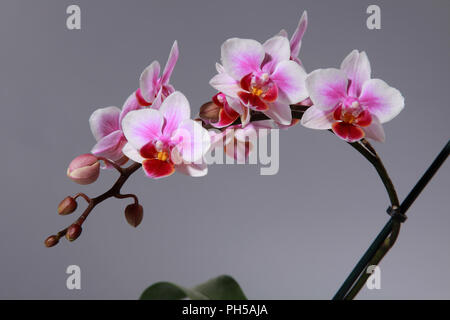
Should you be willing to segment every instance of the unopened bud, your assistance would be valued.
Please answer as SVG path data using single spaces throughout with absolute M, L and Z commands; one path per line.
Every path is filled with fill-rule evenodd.
M 66 235 L 67 240 L 72 241 L 76 240 L 80 235 L 82 231 L 82 227 L 78 224 L 74 223 L 76 224 L 72 224 L 67 230 Z
M 56 235 L 52 235 L 48 237 L 45 241 L 45 243 L 44 241 L 46 247 L 52 247 L 59 243 L 59 239 Z
M 77 208 L 77 203 L 73 197 L 71 197 L 69 196 L 62 200 L 58 206 L 58 214 L 63 215 L 67 215 L 73 213 Z
M 219 119 L 219 115 L 221 108 L 221 107 L 215 104 L 215 103 L 211 101 L 204 104 L 200 107 L 199 116 L 201 119 L 207 122 L 211 122 L 214 123 L 218 121 Z
M 89 154 L 83 154 L 73 159 L 69 166 L 67 172 L 68 177 L 73 181 L 79 184 L 83 185 L 90 184 L 96 181 L 99 175 L 100 171 L 100 163 L 95 155 Z
M 136 227 L 142 222 L 143 216 L 143 208 L 141 205 L 137 204 L 131 204 L 126 207 L 125 212 L 125 217 L 127 221 L 131 226 Z

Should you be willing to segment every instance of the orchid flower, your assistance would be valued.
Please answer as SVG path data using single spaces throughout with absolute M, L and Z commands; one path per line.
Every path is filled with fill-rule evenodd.
M 337 136 L 349 142 L 354 142 L 366 137 L 379 141 L 384 141 L 385 135 L 381 124 L 389 121 L 399 114 L 404 106 L 404 98 L 398 90 L 387 85 L 382 79 L 371 79 L 371 67 L 366 53 L 354 50 L 343 61 L 340 68 L 320 69 L 313 72 L 306 78 L 306 83 L 313 105 L 304 114 L 301 121 L 303 126 L 315 129 L 332 129 Z
M 172 47 L 162 75 L 160 77 L 160 65 L 158 61 L 154 61 L 146 68 L 145 68 L 140 77 L 140 85 L 135 94 L 137 99 L 141 106 L 145 106 L 146 107 L 151 106 L 156 109 L 158 109 L 164 99 L 176 90 L 174 88 L 170 83 L 170 78 L 179 56 L 179 51 L 177 41 L 175 41 Z
M 121 111 L 119 108 L 111 106 L 112 107 L 100 108 L 93 112 L 89 120 L 91 130 L 93 135 L 97 142 L 90 152 L 97 156 L 104 157 L 115 162 L 120 165 L 126 163 L 129 159 L 123 154 L 122 150 L 127 141 L 123 133 L 121 123 L 127 113 L 133 110 L 137 110 L 141 108 L 134 94 L 131 94 L 124 104 Z M 110 167 L 108 163 L 105 163 L 107 169 Z
M 210 147 L 210 137 L 207 131 L 197 122 L 190 119 L 190 106 L 188 101 L 182 93 L 176 91 L 168 96 L 162 103 L 159 109 L 143 109 L 131 112 L 124 117 L 122 124 L 125 136 L 128 142 L 124 148 L 124 153 L 135 162 L 141 163 L 144 171 L 148 177 L 157 179 L 171 175 L 175 170 L 191 176 L 201 176 L 207 173 L 206 164 L 201 160 Z
M 277 35 L 268 40 L 263 44 L 251 39 L 232 38 L 224 42 L 221 48 L 221 57 L 222 65 L 218 65 L 219 73 L 211 79 L 210 84 L 216 89 L 239 103 L 230 103 L 230 107 L 249 121 L 248 113 L 250 109 L 262 112 L 279 124 L 286 125 L 291 124 L 292 118 L 290 104 L 296 103 L 308 97 L 305 85 L 306 73 L 300 65 L 294 61 L 290 60 L 291 50 L 287 37 Z

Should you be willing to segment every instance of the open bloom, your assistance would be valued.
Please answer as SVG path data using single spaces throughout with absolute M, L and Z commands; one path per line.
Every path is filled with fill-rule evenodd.
M 354 50 L 343 61 L 340 69 L 320 69 L 311 73 L 305 81 L 312 101 L 315 104 L 304 113 L 301 122 L 305 127 L 316 129 L 332 129 L 337 136 L 349 142 L 354 142 L 366 137 L 379 141 L 384 141 L 385 135 L 381 125 L 397 116 L 404 106 L 404 98 L 398 90 L 387 85 L 382 79 L 371 79 L 371 70 L 370 63 L 365 52 Z
M 122 121 L 124 134 L 128 142 L 124 149 L 124 153 L 131 159 L 142 164 L 143 169 L 149 178 L 161 178 L 171 175 L 175 170 L 193 176 L 201 176 L 207 174 L 207 167 L 203 161 L 203 157 L 210 147 L 210 137 L 207 131 L 197 122 L 190 119 L 190 106 L 185 96 L 179 92 L 174 92 L 163 101 L 159 110 L 153 109 L 142 109 L 128 113 Z
M 160 65 L 158 61 L 154 61 L 146 68 L 145 68 L 140 77 L 140 85 L 135 94 L 138 101 L 141 106 L 151 106 L 157 109 L 165 98 L 175 91 L 172 85 L 169 83 L 171 75 L 178 59 L 179 53 L 177 41 L 175 41 L 172 47 L 162 75 L 160 77 Z
M 91 114 L 89 121 L 91 130 L 93 135 L 97 142 L 90 152 L 94 155 L 104 157 L 117 163 L 120 165 L 125 163 L 128 159 L 123 153 L 122 150 L 127 141 L 123 133 L 121 123 L 126 114 L 130 111 L 140 109 L 141 107 L 133 93 L 126 101 L 121 109 L 112 106 L 98 109 Z M 105 167 L 109 167 L 107 163 Z
M 238 113 L 242 115 L 248 113 L 248 109 L 260 111 L 280 124 L 287 125 L 291 124 L 292 118 L 290 104 L 296 103 L 308 97 L 305 85 L 306 73 L 300 65 L 294 61 L 290 60 L 291 52 L 289 41 L 286 37 L 277 35 L 268 40 L 263 44 L 251 39 L 232 38 L 224 42 L 221 48 L 221 57 L 222 65 L 217 66 L 219 73 L 211 79 L 210 83 L 213 87 L 232 99 L 236 99 L 240 103 L 230 103 L 231 107 Z

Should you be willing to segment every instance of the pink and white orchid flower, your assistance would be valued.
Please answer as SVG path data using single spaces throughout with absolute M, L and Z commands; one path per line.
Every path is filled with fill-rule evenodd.
M 179 56 L 179 51 L 177 41 L 175 41 L 172 47 L 162 75 L 160 77 L 160 65 L 158 61 L 154 61 L 146 68 L 145 68 L 140 77 L 140 86 L 136 92 L 136 97 L 141 106 L 145 106 L 146 107 L 151 106 L 156 109 L 158 109 L 164 99 L 176 90 L 174 88 L 170 83 L 170 78 Z
M 311 101 L 315 104 L 305 112 L 301 121 L 303 126 L 315 129 L 332 129 L 337 136 L 349 142 L 354 142 L 366 137 L 379 141 L 384 141 L 385 135 L 381 124 L 389 121 L 399 114 L 404 106 L 404 98 L 398 90 L 387 85 L 382 79 L 371 79 L 371 68 L 370 63 L 365 52 L 354 50 L 343 61 L 340 68 L 320 69 L 313 72 L 306 78 L 306 86 L 310 94 Z
M 131 112 L 124 117 L 122 124 L 125 136 L 128 142 L 124 149 L 124 153 L 133 161 L 141 163 L 144 171 L 148 177 L 157 179 L 171 175 L 175 170 L 191 176 L 201 176 L 207 174 L 207 167 L 203 161 L 203 157 L 210 147 L 210 137 L 208 131 L 197 122 L 190 119 L 190 105 L 185 96 L 179 92 L 174 92 L 163 101 L 159 109 L 143 109 Z
M 129 159 L 123 154 L 122 150 L 127 141 L 123 133 L 121 124 L 122 120 L 129 111 L 137 110 L 141 108 L 134 94 L 131 94 L 124 104 L 121 111 L 119 108 L 111 106 L 112 107 L 100 108 L 93 112 L 89 120 L 91 130 L 93 135 L 97 142 L 90 152 L 97 156 L 106 158 L 115 162 L 120 165 L 126 163 Z M 106 163 L 106 168 L 111 167 Z
M 290 60 L 291 52 L 289 41 L 286 37 L 277 35 L 268 40 L 263 44 L 251 39 L 232 38 L 224 42 L 221 48 L 221 57 L 222 65 L 218 65 L 218 74 L 211 79 L 210 83 L 213 87 L 239 103 L 230 102 L 230 106 L 241 115 L 247 115 L 250 109 L 261 111 L 278 123 L 284 125 L 290 125 L 292 120 L 290 105 L 303 100 L 308 97 L 305 85 L 306 73 L 300 65 L 294 61 Z M 247 123 L 249 117 L 244 116 Z

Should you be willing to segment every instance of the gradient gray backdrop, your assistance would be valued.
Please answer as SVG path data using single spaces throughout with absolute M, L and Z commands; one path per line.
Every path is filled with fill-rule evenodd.
M 63 242 L 49 250 L 42 245 L 45 237 L 70 224 L 75 217 L 59 217 L 56 213 L 57 203 L 67 195 L 82 191 L 95 196 L 110 186 L 116 177 L 116 172 L 103 172 L 98 183 L 82 188 L 65 177 L 66 166 L 74 156 L 89 151 L 94 142 L 87 120 L 96 108 L 122 104 L 129 94 L 137 88 L 139 74 L 154 58 L 164 64 L 173 41 L 179 40 L 180 57 L 171 82 L 189 98 L 194 114 L 215 92 L 207 83 L 215 73 L 214 63 L 219 60 L 221 42 L 235 36 L 265 40 L 284 27 L 291 35 L 303 10 L 308 10 L 309 26 L 303 42 L 301 57 L 308 72 L 320 67 L 337 66 L 352 49 L 366 50 L 372 64 L 373 76 L 381 78 L 400 90 L 406 98 L 405 110 L 385 127 L 387 138 L 384 144 L 376 144 L 402 200 L 449 138 L 450 1 L 323 1 L 238 1 L 34 1 L 2 0 L 0 6 L 1 177 L 0 226 L 0 298 L 136 299 L 147 285 L 164 280 L 192 286 L 220 274 L 228 273 L 237 278 L 250 299 L 330 299 L 387 219 L 388 198 L 375 172 L 362 156 L 331 134 L 298 127 L 280 133 L 280 172 L 274 176 L 260 176 L 258 166 L 213 165 L 205 178 L 195 179 L 178 174 L 160 181 L 151 181 L 139 172 L 130 179 L 124 190 L 137 193 L 146 209 L 143 224 L 135 230 L 124 221 L 123 210 L 128 201 L 109 200 L 101 204 L 89 218 L 80 239 L 73 243 Z M 394 248 L 382 263 L 382 290 L 362 290 L 360 298 L 450 298 L 450 219 L 449 204 L 450 170 L 447 162 L 408 213 L 409 217 Z M 82 31 L 66 30 L 66 6 L 77 3 L 82 8 Z M 65 269 L 70 264 L 80 265 L 82 272 L 82 290 L 67 291 Z M 374 32 L 366 28 L 366 9 L 369 4 L 379 4 L 382 11 L 382 29 Z

